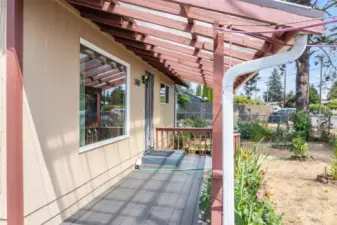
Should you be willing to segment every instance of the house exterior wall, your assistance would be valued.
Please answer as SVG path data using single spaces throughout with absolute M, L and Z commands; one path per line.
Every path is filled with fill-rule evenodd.
M 81 18 L 77 12 L 63 1 L 49 0 L 24 0 L 24 125 L 24 196 L 25 225 L 50 224 L 58 224 L 134 169 L 133 165 L 144 149 L 144 83 L 139 86 L 134 86 L 134 78 L 140 79 L 147 71 L 155 75 L 154 102 L 154 126 L 172 126 L 174 122 L 174 99 L 173 82 L 120 45 L 114 42 L 111 37 L 100 32 L 98 28 L 89 21 Z M 124 140 L 85 152 L 79 154 L 79 56 L 80 38 L 84 39 L 126 62 L 130 64 L 131 71 L 130 84 L 130 137 Z M 160 104 L 160 82 L 170 85 L 170 103 L 165 105 Z
M 0 225 L 6 224 L 6 200 L 7 202 L 6 193 L 6 134 L 5 130 L 6 126 L 6 83 L 6 50 L 5 52 L 6 46 L 6 6 L 7 0 L 0 0 Z

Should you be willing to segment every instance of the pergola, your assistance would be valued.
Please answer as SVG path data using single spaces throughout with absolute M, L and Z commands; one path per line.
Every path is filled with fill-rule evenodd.
M 65 0 L 80 12 L 82 16 L 97 24 L 103 32 L 110 34 L 115 41 L 119 42 L 149 64 L 180 84 L 184 85 L 183 79 L 213 88 L 213 149 L 212 224 L 221 224 L 222 208 L 222 166 L 221 162 L 222 154 L 222 147 L 221 84 L 224 73 L 231 67 L 243 62 L 269 56 L 291 48 L 294 37 L 300 33 L 322 34 L 323 26 L 308 27 L 322 21 L 323 13 L 304 7 L 275 0 L 105 0 Z M 22 71 L 22 50 L 23 0 L 8 1 L 7 63 L 7 170 L 8 185 L 12 185 L 8 190 L 8 225 L 23 225 L 23 209 L 22 196 L 23 192 L 22 157 L 22 85 L 21 81 Z M 94 71 L 87 81 L 91 86 L 110 85 L 110 80 L 95 79 L 100 71 Z M 251 78 L 254 74 L 246 74 L 237 78 L 234 83 L 234 90 Z M 123 69 L 108 64 L 107 68 L 100 67 L 104 73 L 120 73 L 121 80 Z M 266 30 L 276 30 L 296 27 L 303 27 L 292 31 L 268 32 L 262 32 Z M 81 59 L 84 63 L 90 60 L 90 55 L 84 55 Z

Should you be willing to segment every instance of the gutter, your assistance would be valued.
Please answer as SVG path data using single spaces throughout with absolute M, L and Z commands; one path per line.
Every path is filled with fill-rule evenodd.
M 235 221 L 234 210 L 235 210 L 234 191 L 234 157 L 233 122 L 233 100 L 234 82 L 236 78 L 242 75 L 255 72 L 264 69 L 292 62 L 298 59 L 304 52 L 307 46 L 307 35 L 299 35 L 296 39 L 293 47 L 289 51 L 275 55 L 245 62 L 232 67 L 224 74 L 222 81 L 222 110 L 223 119 L 222 130 L 222 163 L 223 185 L 223 208 L 222 225 L 234 225 Z

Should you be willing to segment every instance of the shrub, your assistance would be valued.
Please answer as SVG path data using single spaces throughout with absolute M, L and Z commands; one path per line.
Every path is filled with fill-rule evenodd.
M 250 140 L 256 142 L 257 142 L 261 141 L 265 139 L 268 140 L 272 138 L 272 133 L 270 129 L 265 125 L 261 124 L 257 122 L 248 122 L 250 123 L 244 122 L 238 122 L 238 129 L 241 134 L 241 138 L 245 140 Z
M 187 119 L 183 121 L 183 126 L 186 127 L 206 127 L 207 125 L 206 121 L 203 119 L 199 117 L 196 117 L 192 119 Z
M 311 121 L 309 115 L 305 112 L 295 112 L 297 113 L 293 113 L 291 118 L 293 122 L 293 126 L 294 130 L 296 136 L 299 137 L 303 138 L 304 140 L 308 140 L 310 137 L 311 125 Z
M 332 110 L 336 110 L 337 108 L 337 99 L 335 99 L 331 100 L 327 105 L 329 109 L 330 108 Z
M 212 185 L 212 176 L 207 173 L 206 172 L 205 180 L 204 178 L 205 187 L 201 192 L 199 206 L 200 210 L 204 212 L 209 212 L 211 208 L 211 203 L 212 197 L 211 193 Z M 209 223 L 210 221 L 210 217 L 206 218 L 206 222 Z
M 254 105 L 255 103 L 255 101 L 251 99 L 246 97 L 247 96 L 234 96 L 234 104 L 241 104 L 250 105 Z
M 306 157 L 310 156 L 310 153 L 308 149 L 308 144 L 301 138 L 294 138 L 291 144 L 290 149 L 291 152 L 294 153 L 295 156 Z
M 328 107 L 324 105 L 316 104 L 310 104 L 310 112 L 314 114 L 319 114 L 320 109 L 321 109 L 321 113 L 325 115 L 331 115 L 332 113 L 331 114 L 331 109 Z

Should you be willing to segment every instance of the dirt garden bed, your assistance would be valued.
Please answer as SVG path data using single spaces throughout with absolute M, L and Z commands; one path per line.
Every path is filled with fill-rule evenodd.
M 276 208 L 279 213 L 284 213 L 283 220 L 286 225 L 290 224 L 299 225 L 333 225 L 337 224 L 337 184 L 324 184 L 316 181 L 317 175 L 325 172 L 325 167 L 329 168 L 333 151 L 333 148 L 325 144 L 315 143 L 309 143 L 309 149 L 316 161 L 310 160 L 301 162 L 293 160 L 289 160 L 291 153 L 287 150 L 273 149 L 270 144 L 262 144 L 263 153 L 268 156 L 263 165 L 268 183 L 274 193 L 270 200 L 276 203 Z M 250 145 L 243 142 L 243 147 Z

